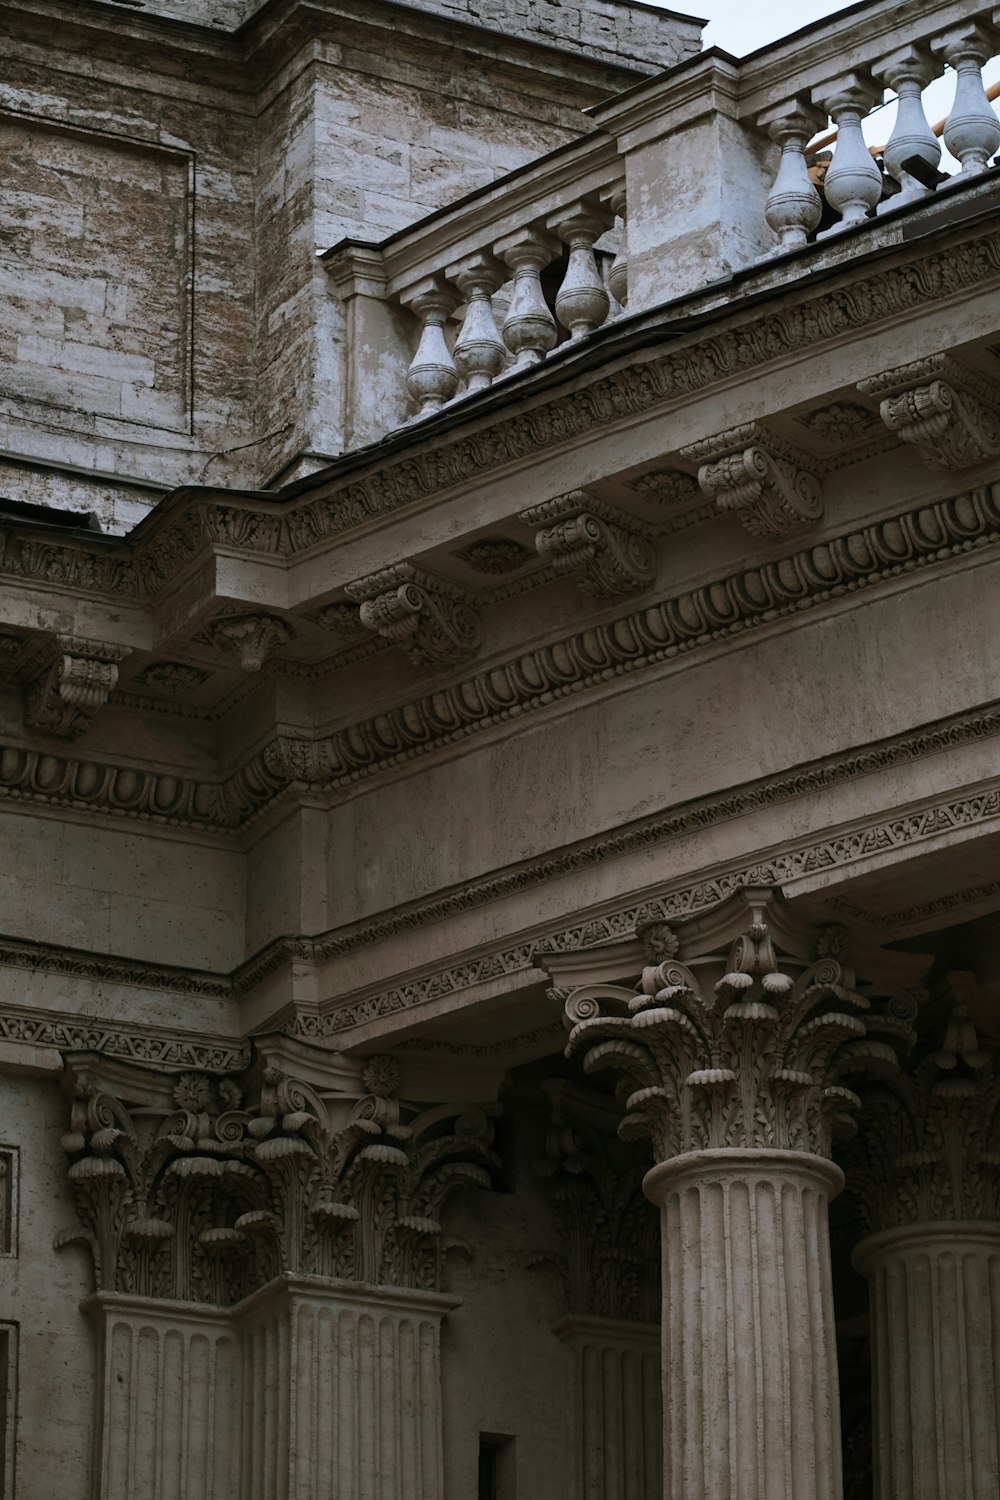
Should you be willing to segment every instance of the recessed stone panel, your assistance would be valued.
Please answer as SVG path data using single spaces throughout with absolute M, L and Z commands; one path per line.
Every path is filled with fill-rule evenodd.
M 0 112 L 0 153 L 5 164 L 0 199 L 0 395 L 77 412 L 89 428 L 101 416 L 157 428 L 187 430 L 190 420 L 193 157 L 188 152 L 9 112 Z

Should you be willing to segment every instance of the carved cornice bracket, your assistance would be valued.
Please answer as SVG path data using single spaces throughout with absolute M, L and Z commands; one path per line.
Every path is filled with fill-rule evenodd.
M 278 616 L 266 613 L 223 617 L 211 623 L 196 639 L 237 657 L 242 671 L 250 673 L 259 672 L 270 654 L 294 639 L 294 633 L 290 626 Z
M 401 646 L 416 665 L 431 667 L 468 660 L 477 653 L 480 643 L 480 628 L 477 613 L 470 607 L 468 592 L 446 580 L 431 575 L 409 563 L 397 563 L 346 586 L 347 594 L 360 604 L 360 621 L 365 628 L 376 633 L 391 644 Z
M 36 674 L 26 688 L 24 700 L 25 725 L 66 741 L 75 740 L 86 730 L 117 684 L 119 663 L 131 655 L 131 648 L 74 636 L 56 635 L 35 660 Z
M 819 518 L 824 507 L 821 483 L 810 469 L 808 457 L 754 421 L 688 445 L 679 451 L 684 458 L 699 464 L 698 482 L 703 492 L 715 501 L 720 512 L 735 510 L 745 529 L 755 536 L 780 535 L 801 529 Z
M 536 527 L 535 544 L 540 557 L 558 573 L 575 575 L 579 589 L 590 596 L 605 598 L 625 596 L 649 587 L 656 575 L 656 552 L 650 539 L 650 527 L 591 496 L 585 490 L 576 490 L 519 513 L 519 519 L 530 527 Z
M 895 436 L 914 447 L 923 464 L 935 470 L 962 469 L 1000 455 L 1000 386 L 942 353 L 885 371 L 858 384 L 859 392 L 880 399 L 880 414 L 885 427 Z

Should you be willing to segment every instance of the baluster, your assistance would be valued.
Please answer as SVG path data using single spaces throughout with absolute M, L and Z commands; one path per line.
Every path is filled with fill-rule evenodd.
M 406 383 L 409 393 L 420 405 L 419 418 L 435 413 L 454 396 L 458 386 L 458 374 L 444 335 L 444 324 L 459 303 L 459 297 L 443 278 L 435 276 L 427 279 L 408 292 L 403 300 L 421 320 L 423 326 L 416 352 L 408 370 Z
M 538 364 L 554 346 L 558 337 L 555 320 L 545 301 L 539 273 L 558 255 L 558 242 L 540 230 L 528 229 L 507 237 L 495 246 L 496 251 L 515 274 L 515 285 L 510 305 L 502 326 L 502 334 L 507 347 L 515 358 L 515 371 Z
M 863 223 L 879 201 L 882 193 L 882 178 L 865 142 L 861 126 L 862 117 L 879 98 L 881 91 L 857 73 L 848 73 L 812 91 L 812 100 L 826 110 L 839 129 L 833 157 L 824 181 L 826 201 L 841 215 L 841 223 L 833 228 L 839 230 Z
M 898 95 L 896 120 L 883 154 L 886 169 L 901 186 L 900 194 L 886 202 L 893 206 L 925 195 L 931 190 L 905 170 L 903 162 L 916 156 L 935 172 L 941 156 L 941 148 L 926 118 L 921 95 L 933 75 L 932 63 L 924 49 L 914 46 L 906 46 L 876 62 L 872 69 L 873 74 Z
M 953 28 L 931 42 L 932 48 L 956 71 L 956 87 L 954 101 L 944 131 L 944 142 L 949 151 L 960 161 L 963 175 L 982 172 L 1000 145 L 1000 123 L 986 96 L 982 80 L 982 68 L 993 52 L 991 41 L 984 27 L 970 22 Z
M 771 138 L 781 149 L 778 172 L 765 204 L 765 220 L 780 240 L 779 250 L 793 250 L 807 243 L 808 236 L 819 224 L 822 212 L 821 196 L 809 178 L 804 147 L 825 121 L 825 116 L 802 100 L 795 99 L 768 110 L 757 118 L 758 128 L 766 128 Z
M 506 351 L 495 321 L 491 297 L 506 278 L 505 268 L 493 256 L 483 253 L 448 268 L 445 275 L 459 287 L 468 304 L 461 332 L 453 350 L 454 361 L 469 393 L 487 388 L 506 365 Z
M 566 209 L 552 225 L 569 250 L 567 270 L 555 301 L 556 314 L 575 341 L 592 332 L 606 320 L 610 306 L 609 296 L 601 278 L 592 246 L 608 226 L 608 219 L 591 204 L 578 202 Z
M 615 216 L 615 226 L 619 234 L 619 247 L 608 272 L 607 280 L 611 295 L 623 310 L 627 305 L 628 279 L 627 205 L 625 188 L 621 188 L 610 196 L 610 206 Z

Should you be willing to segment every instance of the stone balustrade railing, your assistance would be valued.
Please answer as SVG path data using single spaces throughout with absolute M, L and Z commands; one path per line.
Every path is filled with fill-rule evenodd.
M 740 61 L 711 49 L 589 111 L 598 130 L 374 246 L 346 240 L 324 256 L 347 308 L 348 430 L 353 446 L 375 439 L 415 416 L 424 417 L 547 359 L 558 346 L 578 343 L 627 309 L 637 313 L 701 290 L 781 254 L 865 225 L 888 211 L 918 207 L 946 183 L 968 183 L 987 169 L 1000 144 L 1000 121 L 983 88 L 983 68 L 1000 48 L 1000 8 L 965 0 L 874 0 Z M 922 95 L 946 69 L 954 73 L 954 95 L 942 139 L 958 170 L 941 172 L 942 147 L 927 118 Z M 889 90 L 898 100 L 894 121 L 876 156 L 864 138 L 862 122 Z

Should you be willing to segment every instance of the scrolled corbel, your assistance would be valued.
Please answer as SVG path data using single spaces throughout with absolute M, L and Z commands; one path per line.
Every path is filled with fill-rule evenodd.
M 558 573 L 573 574 L 581 591 L 591 596 L 609 598 L 632 594 L 650 586 L 656 575 L 656 552 L 650 537 L 650 527 L 580 490 L 576 490 L 519 513 L 521 522 L 535 529 L 535 546 L 540 556 Z
M 86 730 L 117 684 L 119 663 L 131 655 L 131 648 L 74 636 L 56 635 L 43 649 L 34 663 L 35 673 L 25 690 L 24 717 L 26 726 L 66 741 L 75 740 Z
M 819 518 L 824 507 L 820 479 L 808 468 L 806 457 L 756 423 L 747 423 L 680 449 L 682 456 L 699 464 L 698 482 L 703 492 L 715 501 L 719 511 L 735 510 L 746 530 L 756 536 L 779 535 L 798 530 Z
M 456 585 L 428 574 L 408 563 L 399 563 L 348 585 L 345 592 L 360 604 L 360 622 L 364 627 L 405 650 L 412 661 L 427 668 L 467 660 L 476 654 L 480 643 L 479 617 L 470 606 L 468 594 Z

